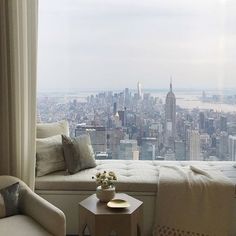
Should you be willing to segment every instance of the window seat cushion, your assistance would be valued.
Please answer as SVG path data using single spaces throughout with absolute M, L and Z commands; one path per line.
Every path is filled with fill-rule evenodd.
M 96 160 L 97 166 L 93 168 L 84 170 L 72 175 L 68 175 L 65 171 L 60 171 L 47 175 L 40 177 L 36 177 L 36 190 L 40 190 L 71 191 L 93 191 L 96 189 L 96 185 L 92 177 L 99 171 L 114 171 L 117 175 L 118 180 L 115 184 L 117 191 L 134 192 L 149 192 L 156 193 L 157 189 L 158 173 L 158 168 L 162 165 L 172 165 L 185 166 L 194 165 L 205 170 L 213 168 L 219 170 L 229 178 L 230 178 L 233 183 L 236 184 L 236 173 L 235 162 L 210 162 L 188 161 L 147 161 L 117 160 Z

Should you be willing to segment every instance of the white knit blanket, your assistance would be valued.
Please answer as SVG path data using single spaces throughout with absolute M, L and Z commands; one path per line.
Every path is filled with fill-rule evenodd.
M 234 187 L 233 183 L 219 171 L 213 170 L 205 170 L 198 168 L 195 166 L 184 167 L 170 166 L 161 166 L 159 174 L 159 180 L 156 207 L 156 217 L 153 236 L 236 236 L 236 232 L 232 232 L 232 223 L 236 224 L 233 220 L 233 215 Z

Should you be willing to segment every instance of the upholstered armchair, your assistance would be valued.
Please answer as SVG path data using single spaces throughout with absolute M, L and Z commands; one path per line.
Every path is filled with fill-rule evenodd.
M 17 178 L 10 176 L 0 176 L 0 189 L 4 188 L 17 182 L 21 183 L 20 184 L 19 201 L 19 206 L 20 214 L 0 219 L 0 236 L 6 236 L 10 235 L 13 236 L 65 236 L 66 232 L 66 225 L 65 216 L 63 212 L 42 198 L 36 194 L 23 182 Z

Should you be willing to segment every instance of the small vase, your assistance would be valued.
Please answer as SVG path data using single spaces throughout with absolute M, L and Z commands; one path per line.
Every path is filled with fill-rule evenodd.
M 106 203 L 108 202 L 115 197 L 115 187 L 110 187 L 106 189 L 101 188 L 101 186 L 98 186 L 96 190 L 96 195 L 98 199 L 102 202 Z

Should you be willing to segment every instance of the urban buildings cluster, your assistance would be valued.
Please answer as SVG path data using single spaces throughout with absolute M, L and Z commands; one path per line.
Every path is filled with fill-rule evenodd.
M 136 91 L 132 91 L 127 88 L 124 91 L 116 93 L 111 91 L 90 95 L 83 101 L 76 95 L 66 96 L 62 94 L 55 96 L 50 96 L 46 95 L 38 97 L 38 122 L 51 122 L 65 119 L 69 121 L 71 136 L 77 136 L 84 133 L 89 133 L 93 147 L 97 159 L 169 160 L 202 160 L 206 161 L 215 160 L 236 160 L 236 114 L 219 112 L 210 109 L 206 110 L 192 109 L 184 109 L 178 106 L 171 82 L 169 91 L 166 96 L 165 100 L 153 96 L 149 93 L 143 93 L 141 84 L 138 82 Z

